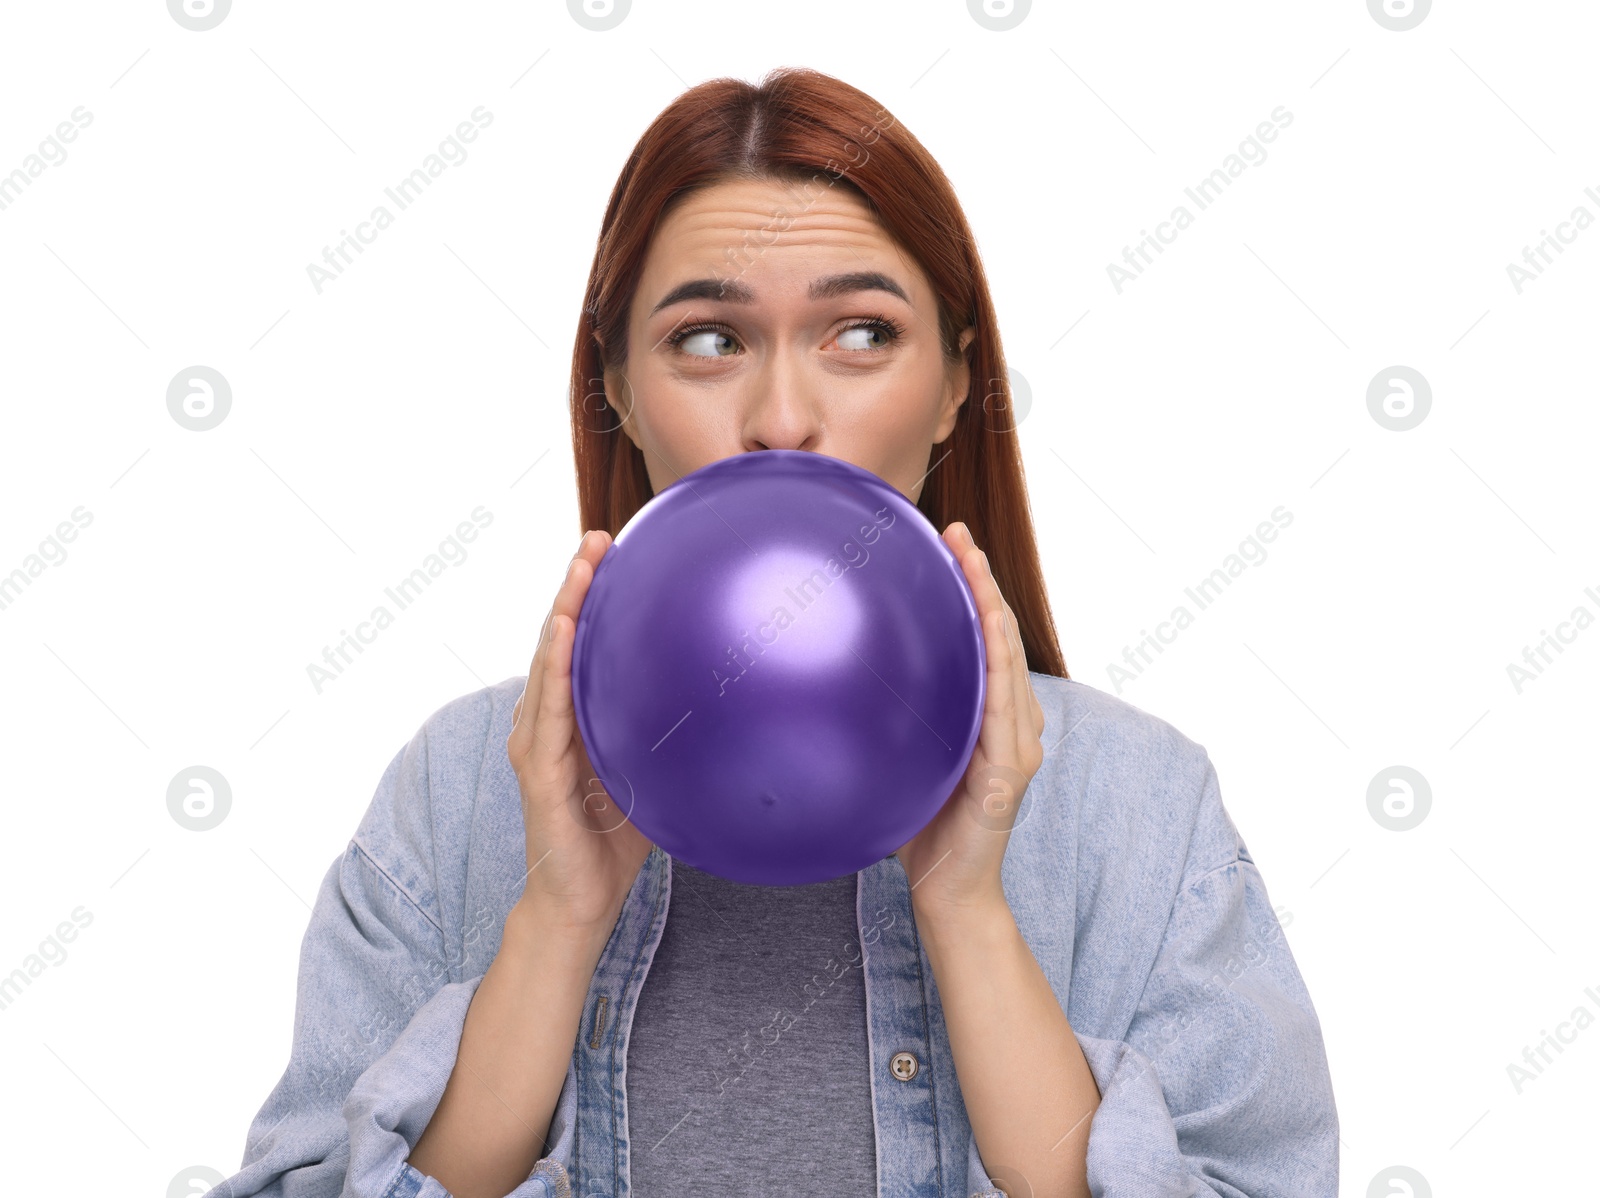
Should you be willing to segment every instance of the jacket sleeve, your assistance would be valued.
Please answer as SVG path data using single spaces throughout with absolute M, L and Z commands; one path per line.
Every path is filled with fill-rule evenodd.
M 395 829 L 428 827 L 428 773 L 426 727 L 391 761 L 356 836 L 323 878 L 302 943 L 290 1059 L 286 1070 L 249 1127 L 241 1170 L 210 1191 L 217 1198 L 445 1198 L 444 1186 L 410 1166 L 407 1157 L 437 1108 L 454 1065 L 468 1006 L 483 974 L 460 981 L 460 959 L 451 962 L 426 870 L 376 860 L 363 844 L 401 845 L 407 833 Z M 507 1198 L 565 1198 L 573 1132 L 575 1087 L 572 1066 L 552 1126 L 553 1150 Z
M 1259 872 L 1222 805 L 1215 770 L 1208 757 L 1188 860 L 1156 957 L 1130 1025 L 1120 1041 L 1075 1033 L 1103 1097 L 1091 1123 L 1087 1168 L 1091 1192 L 1105 1198 L 1186 1198 L 1198 1194 L 1232 1198 L 1335 1198 L 1338 1188 L 1338 1121 L 1319 1021 Z

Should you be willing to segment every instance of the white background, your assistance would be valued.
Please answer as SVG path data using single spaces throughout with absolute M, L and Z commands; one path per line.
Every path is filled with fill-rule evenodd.
M 1360 2 L 1038 6 L 1012 31 L 987 30 L 961 3 L 638 4 L 614 30 L 587 30 L 560 5 L 237 4 L 217 28 L 195 33 L 146 2 L 8 5 L 0 33 L 0 174 L 11 172 L 81 105 L 93 122 L 0 213 L 5 409 L 0 455 L 0 574 L 16 569 L 81 504 L 93 522 L 0 616 L 8 780 L 0 975 L 20 966 L 76 907 L 93 921 L 0 1017 L 15 1188 L 163 1194 L 192 1167 L 234 1172 L 248 1124 L 287 1063 L 299 944 L 319 879 L 345 846 L 387 762 L 427 715 L 455 696 L 526 671 L 536 632 L 579 536 L 565 389 L 577 314 L 604 202 L 633 142 L 673 96 L 702 79 L 808 64 L 864 88 L 925 143 L 952 179 L 980 242 L 1011 366 L 1032 389 L 1021 433 L 1046 574 L 1070 672 L 1165 719 L 1210 750 L 1227 804 L 1262 870 L 1321 1018 L 1340 1108 L 1345 1195 L 1392 1192 L 1380 1171 L 1403 1163 L 1440 1195 L 1592 1191 L 1600 1026 L 1585 1029 L 1519 1094 L 1506 1069 L 1597 991 L 1594 744 L 1600 626 L 1586 629 L 1520 694 L 1506 667 L 1580 605 L 1599 616 L 1593 335 L 1600 229 L 1585 229 L 1519 294 L 1506 267 L 1581 204 L 1600 218 L 1592 5 L 1442 3 L 1410 31 L 1388 30 Z M 471 550 L 319 695 L 305 669 L 480 504 L 494 516 Z M 320 295 L 305 270 L 481 104 L 494 120 L 451 168 Z M 1293 116 L 1266 153 L 1119 295 L 1106 269 L 1281 105 Z M 1107 669 L 1280 504 L 1294 516 L 1275 544 L 1139 676 L 1119 685 Z M 167 783 L 196 763 L 220 770 L 233 788 L 229 818 L 200 835 L 168 816 Z M 233 388 L 227 420 L 196 434 L 168 415 L 168 382 L 196 363 L 221 371 Z M 1427 778 L 1433 806 L 1414 830 L 1390 831 L 1368 812 L 1368 783 L 1397 763 Z M 1383 428 L 1367 409 L 1368 383 L 1396 364 L 1427 378 L 1433 406 L 1409 432 Z

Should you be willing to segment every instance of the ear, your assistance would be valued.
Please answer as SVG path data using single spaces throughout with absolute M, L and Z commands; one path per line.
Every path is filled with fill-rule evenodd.
M 636 447 L 641 448 L 635 422 L 632 418 L 632 393 L 625 375 L 621 370 L 602 367 L 602 379 L 605 401 L 612 413 L 612 418 L 623 430 Z M 600 347 L 600 360 L 604 362 L 604 350 Z M 599 338 L 595 343 L 600 346 Z
M 960 360 L 947 371 L 943 401 L 940 412 L 940 419 L 934 435 L 934 443 L 938 444 L 947 439 L 953 431 L 961 407 L 970 397 L 971 368 L 966 352 L 975 335 L 975 327 L 969 325 L 960 335 L 958 341 Z

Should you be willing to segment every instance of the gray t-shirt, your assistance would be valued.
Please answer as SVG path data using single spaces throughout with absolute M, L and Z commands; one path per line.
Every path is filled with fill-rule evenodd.
M 731 882 L 674 859 L 667 922 L 638 999 L 630 1033 L 625 1078 L 632 1192 L 642 1198 L 821 1193 L 867 1198 L 876 1194 L 876 1145 L 870 1092 L 865 993 L 856 909 L 856 875 L 808 885 L 778 887 Z

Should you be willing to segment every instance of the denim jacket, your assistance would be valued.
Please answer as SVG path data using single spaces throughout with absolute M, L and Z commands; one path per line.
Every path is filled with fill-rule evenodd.
M 1192 1196 L 1334 1198 L 1338 1175 L 1338 1123 L 1320 1024 L 1258 870 L 1222 803 L 1216 773 L 1204 748 L 1130 703 L 1076 681 L 1034 673 L 1030 679 L 1046 716 L 1044 763 L 1029 784 L 1002 862 L 1002 887 L 1019 928 L 1067 1016 L 1103 1097 L 1090 1125 L 1087 1170 L 1091 1192 L 1111 1198 L 1186 1198 Z M 449 1192 L 406 1159 L 434 1113 L 452 1071 L 468 1007 L 497 949 L 504 918 L 520 895 L 527 866 L 518 784 L 504 748 L 524 679 L 517 677 L 451 701 L 432 715 L 390 763 L 347 848 L 325 873 L 302 945 L 290 1063 L 249 1127 L 241 1170 L 210 1192 L 217 1197 L 440 1198 Z M 906 873 L 892 854 L 857 872 L 857 918 L 863 947 L 878 1194 L 898 1198 L 997 1198 L 968 1121 L 929 961 L 918 940 Z M 551 1148 L 507 1198 L 630 1198 L 625 1063 L 634 1007 L 668 914 L 672 857 L 651 848 L 595 968 L 551 1128 Z

